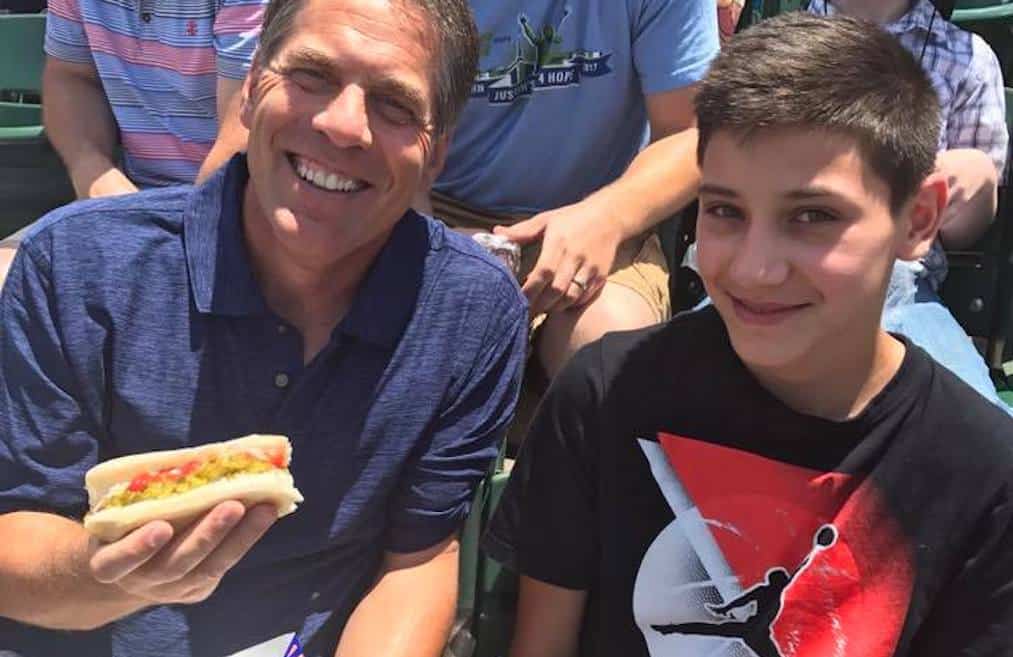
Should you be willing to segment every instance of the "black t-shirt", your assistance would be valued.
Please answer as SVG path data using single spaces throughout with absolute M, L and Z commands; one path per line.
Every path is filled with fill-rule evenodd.
M 528 576 L 564 587 L 590 591 L 581 640 L 581 655 L 673 657 L 980 657 L 1013 653 L 1013 421 L 910 343 L 897 375 L 856 419 L 838 423 L 794 412 L 762 388 L 736 356 L 718 314 L 710 309 L 678 317 L 665 326 L 610 335 L 580 352 L 556 380 L 541 407 L 484 543 L 488 552 Z

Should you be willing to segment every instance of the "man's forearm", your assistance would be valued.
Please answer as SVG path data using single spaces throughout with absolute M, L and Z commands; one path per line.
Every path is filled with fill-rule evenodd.
M 219 78 L 216 90 L 217 97 L 216 101 L 219 129 L 214 144 L 203 162 L 197 175 L 196 182 L 201 182 L 226 162 L 236 153 L 246 149 L 248 132 L 240 120 L 242 97 L 242 81 L 223 78 Z
M 0 552 L 0 615 L 21 622 L 52 629 L 83 630 L 99 627 L 147 606 L 147 602 L 128 595 L 115 586 L 100 584 L 89 574 L 88 567 L 90 537 L 78 523 L 55 515 L 30 512 L 15 512 L 0 516 L 0 534 L 3 538 L 3 548 Z
M 452 625 L 456 607 L 459 553 L 455 542 L 452 547 L 420 565 L 386 571 L 358 605 L 347 623 L 336 652 L 336 657 L 437 657 L 442 654 Z
M 133 185 L 115 165 L 114 154 L 118 138 L 116 123 L 99 81 L 74 72 L 71 65 L 63 62 L 48 62 L 43 77 L 43 119 L 47 137 L 60 155 L 67 169 L 78 197 L 83 198 L 110 193 L 132 191 Z
M 696 160 L 696 152 L 698 133 L 696 128 L 690 128 L 656 141 L 640 152 L 620 178 L 588 197 L 587 201 L 599 202 L 617 210 L 613 216 L 621 222 L 623 238 L 628 239 L 644 233 L 688 205 L 697 195 L 700 179 L 700 175 Z

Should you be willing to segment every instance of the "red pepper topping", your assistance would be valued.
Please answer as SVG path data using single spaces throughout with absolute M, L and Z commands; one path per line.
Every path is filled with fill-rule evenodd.
M 147 473 L 141 473 L 133 478 L 128 487 L 128 490 L 132 492 L 142 492 L 154 479 L 154 475 Z
M 130 492 L 142 492 L 153 482 L 157 480 L 179 481 L 199 469 L 202 464 L 197 460 L 192 460 L 182 465 L 166 468 L 153 473 L 148 472 L 140 473 L 133 478 L 127 488 Z M 277 468 L 282 469 L 286 468 L 284 451 L 279 449 L 271 452 L 269 456 L 269 462 Z M 257 461 L 256 456 L 250 455 Z
M 278 449 L 274 449 L 270 455 L 270 461 L 276 468 L 283 469 L 286 467 L 284 450 Z

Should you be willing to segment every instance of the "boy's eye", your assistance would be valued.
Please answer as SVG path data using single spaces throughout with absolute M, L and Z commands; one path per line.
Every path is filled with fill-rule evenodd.
M 819 209 L 814 209 L 810 208 L 802 211 L 795 215 L 795 221 L 804 224 L 816 224 L 833 222 L 838 219 L 835 215 L 827 211 Z
M 741 217 L 741 212 L 735 206 L 717 203 L 718 204 L 706 205 L 704 207 L 705 213 L 714 217 L 722 219 L 737 219 Z

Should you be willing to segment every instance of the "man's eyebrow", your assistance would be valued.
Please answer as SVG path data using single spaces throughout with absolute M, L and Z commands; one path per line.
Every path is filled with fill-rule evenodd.
M 732 197 L 734 198 L 739 196 L 737 192 L 733 189 L 710 183 L 705 183 L 700 186 L 699 191 L 700 194 L 707 194 L 717 196 Z
M 309 48 L 301 47 L 295 49 L 286 56 L 285 67 L 292 67 L 293 65 L 308 66 L 321 70 L 331 75 L 334 71 L 334 62 L 328 57 L 319 51 Z
M 370 84 L 371 90 L 382 94 L 397 97 L 410 104 L 413 110 L 417 112 L 422 112 L 425 107 L 425 102 L 422 93 L 417 89 L 395 78 L 383 77 Z

